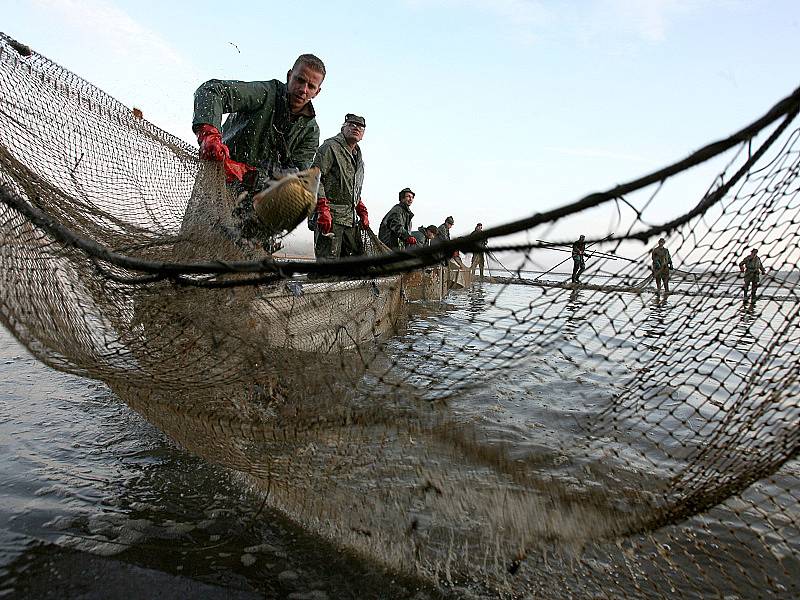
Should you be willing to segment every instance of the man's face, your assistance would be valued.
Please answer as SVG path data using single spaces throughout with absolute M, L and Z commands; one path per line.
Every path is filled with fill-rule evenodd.
M 658 244 L 659 246 L 663 247 L 665 243 L 665 240 L 663 239 L 659 239 Z
M 448 222 L 445 223 L 448 230 L 452 228 L 453 224 Z
M 323 79 L 322 73 L 312 69 L 304 63 L 301 63 L 287 73 L 287 90 L 288 102 L 291 113 L 296 114 L 311 100 L 316 97 L 321 90 L 321 86 Z
M 357 143 L 362 141 L 365 130 L 365 126 L 351 122 L 345 122 L 342 128 L 342 132 L 348 143 Z
M 426 229 L 425 234 L 426 239 L 431 240 L 435 238 L 436 236 L 436 234 Z
M 409 192 L 405 192 L 402 197 L 400 202 L 407 206 L 411 206 L 413 202 L 414 198 L 413 194 Z

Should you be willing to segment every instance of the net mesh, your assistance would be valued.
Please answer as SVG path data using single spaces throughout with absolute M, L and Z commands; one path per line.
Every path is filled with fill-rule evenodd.
M 655 173 L 563 207 L 428 248 L 390 254 L 365 232 L 367 256 L 325 263 L 278 259 L 231 236 L 236 199 L 215 164 L 198 161 L 196 151 L 58 65 L 2 34 L 0 48 L 0 320 L 36 357 L 54 368 L 103 381 L 124 401 L 193 453 L 247 474 L 269 503 L 309 529 L 372 561 L 437 582 L 462 597 L 487 595 L 564 598 L 797 597 L 800 574 L 797 261 L 798 253 L 800 131 L 791 125 L 800 105 L 797 91 L 745 129 Z M 668 295 L 656 292 L 647 242 L 663 234 L 674 264 Z M 578 287 L 557 267 L 571 262 L 569 234 L 591 222 L 585 272 Z M 768 269 L 752 302 L 743 293 L 738 264 L 754 246 Z M 442 267 L 454 250 L 486 253 L 487 277 Z M 695 199 L 690 211 L 675 213 L 688 197 Z

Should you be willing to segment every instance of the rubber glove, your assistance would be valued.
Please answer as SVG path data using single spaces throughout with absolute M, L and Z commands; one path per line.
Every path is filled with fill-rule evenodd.
M 369 226 L 368 211 L 362 200 L 359 200 L 359 203 L 357 204 L 355 209 L 357 214 L 360 217 L 362 228 L 366 230 Z
M 198 127 L 197 134 L 198 143 L 200 144 L 199 155 L 201 159 L 221 162 L 226 159 L 230 159 L 230 152 L 228 147 L 222 141 L 221 134 L 217 128 L 208 124 L 203 124 Z
M 250 172 L 257 169 L 245 163 L 238 162 L 230 159 L 230 152 L 228 146 L 223 143 L 219 130 L 213 126 L 208 124 L 203 124 L 197 130 L 197 138 L 200 145 L 199 155 L 201 159 L 219 162 L 222 162 L 226 176 L 226 181 L 229 183 L 235 180 L 242 182 L 245 175 Z
M 317 215 L 317 224 L 321 233 L 326 234 L 330 233 L 332 229 L 332 217 L 329 206 L 328 199 L 323 197 L 324 198 L 318 198 L 316 207 Z

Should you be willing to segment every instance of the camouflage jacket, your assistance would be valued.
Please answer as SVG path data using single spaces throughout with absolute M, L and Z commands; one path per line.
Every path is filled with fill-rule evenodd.
M 438 227 L 438 233 L 436 239 L 443 242 L 451 239 L 450 235 L 450 231 L 445 222 Z
M 405 241 L 410 235 L 411 223 L 414 216 L 409 207 L 400 202 L 388 211 L 381 222 L 379 230 L 379 239 L 385 244 L 393 249 L 399 249 L 405 247 Z
M 276 169 L 306 169 L 310 167 L 319 144 L 319 129 L 312 104 L 308 103 L 299 115 L 290 115 L 286 95 L 286 85 L 278 80 L 251 82 L 212 79 L 201 85 L 195 93 L 193 127 L 206 123 L 221 129 L 223 142 L 228 145 L 232 159 L 256 167 L 270 175 Z M 222 115 L 229 114 L 225 124 L 221 126 Z
M 749 255 L 740 262 L 740 268 L 744 266 L 744 272 L 746 277 L 753 277 L 757 278 L 764 269 L 759 256 L 755 256 Z
M 320 183 L 317 194 L 318 198 L 328 198 L 333 223 L 349 227 L 357 225 L 360 221 L 355 209 L 361 198 L 361 193 L 364 177 L 364 165 L 360 148 L 356 145 L 352 154 L 343 135 L 339 134 L 328 139 L 319 147 L 313 164 L 320 168 L 321 176 Z
M 429 246 L 431 241 L 427 238 L 426 233 L 426 227 L 421 226 L 416 230 L 410 233 L 417 241 L 417 245 L 425 246 Z
M 666 247 L 658 247 L 658 246 L 651 251 L 652 267 L 654 272 L 661 272 L 669 268 L 673 268 L 669 251 Z

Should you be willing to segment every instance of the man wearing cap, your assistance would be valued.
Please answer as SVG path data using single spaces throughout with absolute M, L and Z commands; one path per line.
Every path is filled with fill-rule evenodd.
M 470 269 L 471 274 L 474 275 L 477 269 L 479 269 L 480 277 L 484 278 L 485 251 L 489 241 L 485 239 L 478 242 L 479 246 L 484 249 L 483 251 L 477 251 L 472 254 Z M 478 222 L 472 234 L 482 231 L 483 225 Z
M 454 220 L 452 216 L 448 216 L 445 220 L 445 222 L 438 227 L 438 232 L 437 239 L 442 242 L 450 240 L 450 230 L 454 224 Z
M 402 249 L 408 246 L 413 246 L 417 245 L 417 239 L 411 233 L 411 226 L 413 215 L 410 208 L 415 196 L 414 192 L 409 188 L 403 188 L 399 193 L 399 202 L 389 210 L 382 220 L 379 230 L 379 238 L 385 245 L 394 250 Z
M 417 240 L 417 245 L 426 246 L 431 246 L 431 241 L 435 239 L 438 233 L 438 228 L 434 225 L 430 225 L 426 227 L 421 226 L 416 230 L 412 232 L 412 236 Z
M 195 92 L 192 128 L 199 142 L 199 155 L 201 159 L 222 163 L 227 182 L 233 185 L 233 195 L 237 198 L 242 191 L 248 192 L 234 212 L 244 238 L 257 237 L 258 219 L 253 215 L 252 194 L 264 188 L 269 180 L 282 173 L 309 169 L 319 144 L 319 130 L 311 100 L 319 94 L 326 72 L 324 63 L 313 54 L 301 54 L 287 73 L 286 84 L 278 80 L 248 82 L 212 79 L 202 84 Z M 229 114 L 223 126 L 222 119 L 224 114 Z
M 665 301 L 669 291 L 670 269 L 674 268 L 672 264 L 669 250 L 665 246 L 665 238 L 660 238 L 656 247 L 651 250 L 652 268 L 653 275 L 657 286 L 657 295 L 660 295 L 663 282 Z
M 346 256 L 356 256 L 364 254 L 364 248 L 361 229 L 369 227 L 368 211 L 360 197 L 364 178 L 364 165 L 359 144 L 363 137 L 366 125 L 364 117 L 349 113 L 345 117 L 339 134 L 324 141 L 318 150 L 313 164 L 320 169 L 321 175 L 317 196 L 315 242 L 315 254 L 318 260 L 334 259 Z
M 573 243 L 572 248 L 573 270 L 571 281 L 576 284 L 580 284 L 579 278 L 585 269 L 585 235 L 580 235 L 579 239 Z
M 766 271 L 757 253 L 757 249 L 753 248 L 750 254 L 743 259 L 739 264 L 740 270 L 744 276 L 744 285 L 743 289 L 745 302 L 747 301 L 748 289 L 750 290 L 750 295 L 751 303 L 755 303 L 756 299 L 756 294 L 760 279 L 760 275 L 766 274 Z

